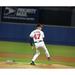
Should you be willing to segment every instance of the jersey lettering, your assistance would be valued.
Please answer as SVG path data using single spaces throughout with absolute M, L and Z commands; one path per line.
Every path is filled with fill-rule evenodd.
M 34 39 L 37 39 L 35 40 L 40 39 L 40 33 L 36 33 L 35 35 L 34 33 Z

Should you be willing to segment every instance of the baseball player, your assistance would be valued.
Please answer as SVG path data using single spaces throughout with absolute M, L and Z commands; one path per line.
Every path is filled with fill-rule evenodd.
M 47 49 L 43 40 L 43 39 L 45 36 L 44 37 L 44 32 L 42 31 L 43 25 L 41 24 L 37 24 L 36 29 L 31 32 L 30 35 L 29 35 L 31 40 L 30 43 L 32 47 L 32 49 L 36 49 L 36 53 L 34 55 L 32 59 L 32 62 L 29 64 L 34 65 L 36 64 L 34 63 L 36 59 L 37 59 L 40 54 L 40 50 L 38 49 L 42 48 L 43 48 L 43 49 L 45 52 L 46 56 L 48 60 L 50 59 L 50 55 Z M 34 46 L 33 44 L 34 42 Z

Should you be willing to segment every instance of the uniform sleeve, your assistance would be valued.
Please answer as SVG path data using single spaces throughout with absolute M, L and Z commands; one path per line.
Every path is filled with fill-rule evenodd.
M 31 32 L 29 36 L 29 41 L 31 46 L 33 46 L 33 32 Z
M 33 32 L 31 32 L 29 36 L 30 37 L 32 38 L 33 36 Z

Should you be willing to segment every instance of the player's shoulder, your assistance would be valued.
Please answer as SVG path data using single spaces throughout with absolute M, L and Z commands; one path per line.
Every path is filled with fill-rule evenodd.
M 34 32 L 36 30 L 31 31 Z
M 37 30 L 34 30 L 30 33 L 34 34 L 36 31 Z
M 32 31 L 34 32 L 38 31 L 36 30 L 36 29 Z
M 31 32 L 36 33 L 40 33 L 38 32 L 43 33 L 43 31 L 36 29 Z
M 43 31 L 40 32 L 45 33 Z

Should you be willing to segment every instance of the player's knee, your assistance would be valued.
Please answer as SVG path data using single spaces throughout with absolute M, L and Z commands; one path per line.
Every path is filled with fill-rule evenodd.
M 40 56 L 40 51 L 39 54 Z
M 39 56 L 40 55 L 40 51 L 38 50 L 36 50 L 36 52 Z

